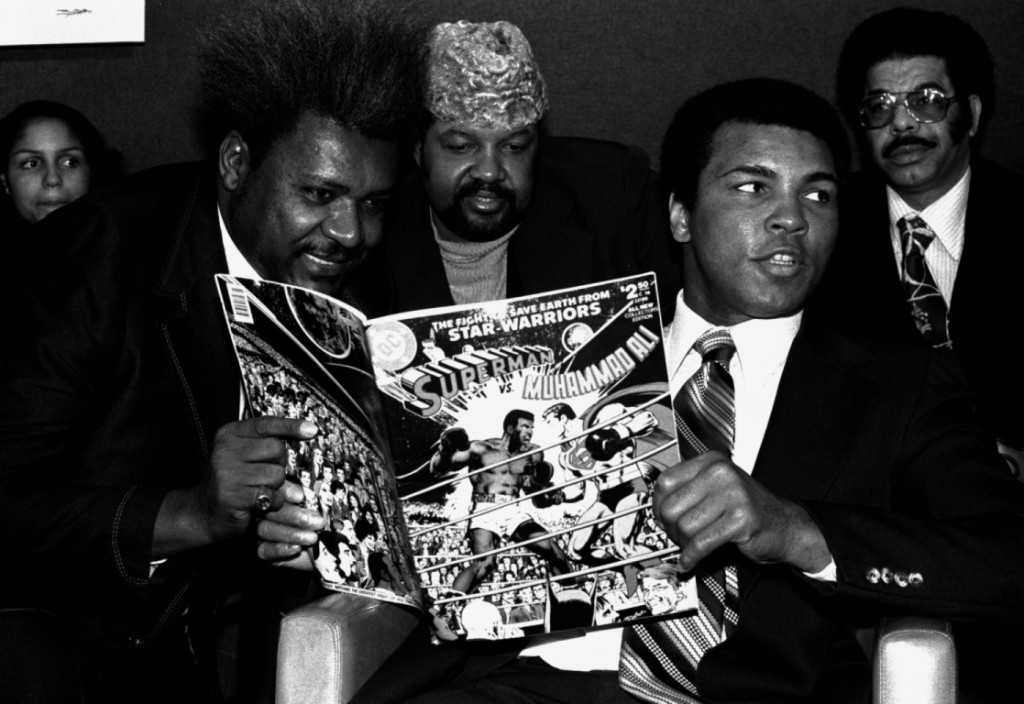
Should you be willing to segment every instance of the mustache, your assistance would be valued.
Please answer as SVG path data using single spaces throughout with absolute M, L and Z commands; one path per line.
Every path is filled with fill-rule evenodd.
M 515 195 L 514 191 L 503 184 L 491 182 L 484 182 L 478 179 L 472 179 L 459 187 L 454 194 L 453 200 L 456 201 L 469 197 L 486 194 L 502 198 L 511 201 L 515 202 Z
M 895 139 L 883 149 L 882 156 L 887 158 L 892 155 L 894 151 L 902 147 L 909 146 L 920 146 L 928 148 L 933 148 L 937 146 L 936 142 L 914 135 L 905 135 Z

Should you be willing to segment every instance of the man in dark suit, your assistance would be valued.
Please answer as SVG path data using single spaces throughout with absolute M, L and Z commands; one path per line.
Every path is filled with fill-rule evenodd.
M 413 138 L 422 102 L 420 75 L 425 26 L 381 2 L 252 2 L 206 31 L 201 54 L 209 130 L 216 143 L 216 163 L 163 167 L 133 177 L 112 191 L 79 201 L 47 220 L 37 239 L 48 248 L 35 254 L 35 279 L 26 299 L 28 328 L 20 331 L 13 361 L 2 370 L 0 425 L 0 536 L 18 548 L 0 588 L 2 660 L 1 692 L 30 701 L 206 701 L 212 694 L 197 668 L 194 655 L 213 652 L 207 594 L 222 594 L 235 566 L 254 549 L 245 539 L 255 515 L 272 514 L 288 522 L 287 502 L 301 501 L 301 488 L 285 483 L 286 439 L 310 439 L 318 430 L 312 423 L 282 418 L 239 419 L 242 405 L 240 378 L 213 280 L 215 272 L 267 278 L 312 288 L 365 306 L 381 302 L 357 268 L 381 237 L 387 200 L 395 185 L 401 140 Z M 61 661 L 48 660 L 53 645 L 69 651 Z M 37 638 L 44 642 L 36 649 L 23 649 Z
M 735 399 L 727 449 L 701 453 L 661 473 L 653 492 L 654 512 L 681 550 L 680 565 L 684 570 L 724 564 L 735 566 L 736 596 L 712 632 L 711 648 L 697 656 L 689 676 L 673 677 L 652 653 L 662 652 L 676 666 L 690 658 L 674 647 L 683 618 L 670 625 L 639 626 L 624 639 L 622 685 L 642 701 L 789 702 L 868 702 L 872 676 L 853 632 L 888 614 L 939 614 L 963 622 L 1021 621 L 1019 555 L 1024 543 L 1024 489 L 1002 469 L 990 436 L 974 423 L 970 396 L 950 352 L 841 337 L 802 315 L 805 301 L 824 272 L 838 229 L 839 183 L 846 151 L 843 129 L 826 101 L 793 84 L 757 79 L 718 86 L 688 101 L 677 114 L 665 138 L 662 155 L 663 178 L 672 193 L 670 215 L 673 236 L 684 245 L 684 284 L 667 343 L 672 390 L 683 389 L 707 361 L 696 348 L 707 332 L 729 333 L 732 355 L 725 364 Z M 688 406 L 676 397 L 676 413 Z
M 1024 178 L 977 155 L 977 134 L 993 103 L 992 65 L 984 40 L 964 21 L 941 13 L 916 9 L 896 9 L 872 16 L 855 29 L 843 47 L 838 74 L 838 97 L 849 122 L 857 128 L 870 168 L 855 176 L 844 195 L 842 230 L 828 273 L 810 309 L 840 331 L 919 344 L 950 346 L 959 360 L 976 397 L 981 420 L 1001 441 L 1019 450 L 1024 448 L 1024 366 L 992 355 L 994 350 L 1014 348 L 1022 303 L 1017 264 L 1024 256 L 1024 232 L 1013 205 L 1024 187 Z M 914 283 L 916 272 L 926 276 L 927 295 Z M 923 270 L 914 243 L 915 236 L 923 247 Z
M 607 141 L 545 137 L 540 126 L 548 105 L 544 82 L 523 32 L 508 22 L 474 23 L 464 21 L 436 26 L 432 37 L 427 103 L 429 123 L 414 153 L 422 175 L 409 177 L 400 192 L 399 221 L 383 248 L 395 278 L 397 306 L 402 311 L 537 293 L 648 271 L 657 273 L 660 290 L 672 292 L 678 287 L 678 266 L 670 257 L 664 209 L 645 154 Z

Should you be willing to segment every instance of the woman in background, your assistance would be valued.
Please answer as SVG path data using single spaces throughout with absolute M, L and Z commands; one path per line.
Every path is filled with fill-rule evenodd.
M 55 210 L 86 194 L 96 182 L 107 175 L 109 159 L 102 135 L 86 117 L 71 107 L 51 101 L 32 101 L 21 104 L 0 121 L 0 154 L 3 158 L 0 184 L 6 197 L 3 204 L 5 228 L 29 228 Z

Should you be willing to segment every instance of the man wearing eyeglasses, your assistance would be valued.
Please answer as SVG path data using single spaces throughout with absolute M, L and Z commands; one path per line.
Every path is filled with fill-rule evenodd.
M 1020 261 L 1024 261 L 1024 230 L 1017 212 L 1024 189 L 1024 178 L 977 155 L 976 135 L 993 97 L 992 63 L 985 42 L 966 22 L 946 14 L 916 9 L 896 9 L 871 16 L 853 31 L 842 49 L 838 74 L 839 102 L 848 120 L 858 131 L 867 168 L 842 191 L 840 235 L 828 269 L 808 313 L 852 335 L 908 341 L 924 346 L 952 347 L 974 392 L 979 417 L 998 441 L 1002 453 L 1016 474 L 1024 442 L 1024 370 L 1015 353 L 1021 329 Z M 1017 665 L 994 644 L 1007 637 L 1018 641 L 1024 634 L 996 634 L 957 626 L 956 641 L 963 676 L 991 689 L 980 699 L 996 701 Z
M 841 235 L 814 307 L 829 323 L 851 333 L 953 348 L 977 397 L 979 415 L 1007 452 L 1024 447 L 1024 366 L 999 357 L 1012 347 L 1020 331 L 1019 263 L 1024 259 L 1024 231 L 1015 205 L 1024 193 L 1023 177 L 978 156 L 975 138 L 993 96 L 992 62 L 984 41 L 964 20 L 938 12 L 903 8 L 875 14 L 856 28 L 843 46 L 838 73 L 839 100 L 847 119 L 858 129 L 865 160 L 872 166 L 857 176 L 843 194 Z

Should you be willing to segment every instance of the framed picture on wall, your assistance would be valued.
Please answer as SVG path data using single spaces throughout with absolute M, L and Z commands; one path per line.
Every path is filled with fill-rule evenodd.
M 145 38 L 145 0 L 3 0 L 0 4 L 0 45 L 14 46 L 25 45 L 91 44 L 100 43 L 142 43 Z

